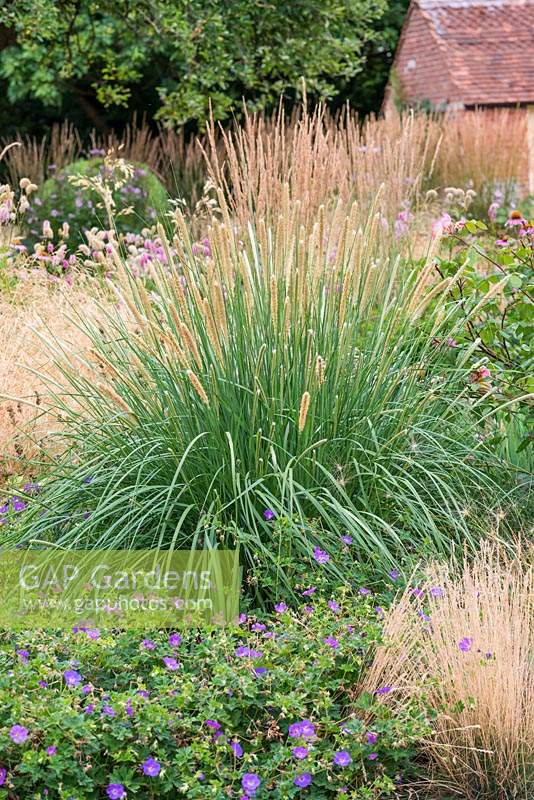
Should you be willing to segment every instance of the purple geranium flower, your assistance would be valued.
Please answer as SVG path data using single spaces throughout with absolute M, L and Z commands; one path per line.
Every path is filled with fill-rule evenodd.
M 365 587 L 360 587 L 358 591 L 359 591 L 359 594 L 363 596 L 367 596 L 371 594 L 371 591 Z
M 107 786 L 106 792 L 110 800 L 122 800 L 127 797 L 125 789 L 123 785 L 114 783 Z
M 14 724 L 10 730 L 9 736 L 15 744 L 21 744 L 27 740 L 29 733 L 28 729 L 18 724 Z
M 431 595 L 436 598 L 439 598 L 444 596 L 444 591 L 441 587 L 435 586 L 436 587 L 431 587 L 430 592 Z
M 339 647 L 339 641 L 333 637 L 332 636 L 328 636 L 323 639 L 324 643 L 331 647 L 331 648 L 336 649 Z
M 217 730 L 221 729 L 221 724 L 218 722 L 214 720 L 209 719 L 204 721 L 204 724 L 208 727 Z
M 300 738 L 302 734 L 302 725 L 299 721 L 298 723 L 294 723 L 289 726 L 288 731 L 289 736 L 293 738 Z
M 307 788 L 312 782 L 312 777 L 311 773 L 307 772 L 303 773 L 297 775 L 294 779 L 294 785 L 300 788 Z
M 274 511 L 273 510 L 268 508 L 263 511 L 263 516 L 266 521 L 270 521 L 274 519 L 275 515 Z
M 18 649 L 16 652 L 22 662 L 26 664 L 28 661 L 30 654 L 28 650 L 22 649 Z
M 338 603 L 337 602 L 333 600 L 328 600 L 328 605 L 331 610 L 335 612 L 339 612 L 340 611 L 340 607 Z
M 302 737 L 306 739 L 310 739 L 314 737 L 316 733 L 315 725 L 309 720 L 306 719 L 301 722 L 301 733 Z
M 254 795 L 259 787 L 261 783 L 261 779 L 257 775 L 253 773 L 245 773 L 242 777 L 242 786 L 244 791 L 250 794 Z
M 398 570 L 396 569 L 392 569 L 388 574 L 391 579 L 391 580 L 396 581 L 399 577 L 400 574 Z
M 315 593 L 316 589 L 315 585 L 310 587 L 306 589 L 307 590 L 302 591 L 302 596 L 310 596 Z
M 48 756 L 52 756 L 56 755 L 57 751 L 57 747 L 53 745 L 50 746 L 46 748 L 46 752 Z
M 234 740 L 230 742 L 230 747 L 234 754 L 237 758 L 241 758 L 243 756 L 244 752 L 242 747 L 238 741 Z
M 318 547 L 314 547 L 313 556 L 316 562 L 320 564 L 325 564 L 329 562 L 330 556 L 324 551 Z
M 386 686 L 381 687 L 375 691 L 375 694 L 381 696 L 379 695 L 384 695 L 390 693 L 392 690 L 392 686 L 388 685 L 384 685 Z
M 297 746 L 292 749 L 292 753 L 294 757 L 300 760 L 304 759 L 308 756 L 309 752 L 308 748 L 301 746 Z
M 161 771 L 161 767 L 157 760 L 149 756 L 143 763 L 142 768 L 145 775 L 151 777 L 157 777 Z
M 277 613 L 283 613 L 288 610 L 288 606 L 283 602 L 279 602 L 281 603 L 275 604 L 274 608 Z
M 347 766 L 351 763 L 352 759 L 350 755 L 347 751 L 339 751 L 334 754 L 333 763 L 337 766 L 343 767 Z
M 374 761 L 372 760 L 376 760 L 378 758 L 378 754 L 375 752 L 373 752 L 368 755 L 368 759 Z
M 174 633 L 169 636 L 169 645 L 174 648 L 180 646 L 182 642 L 182 638 L 180 634 L 176 633 Z
M 116 713 L 112 706 L 111 706 L 107 704 L 103 706 L 102 710 L 102 714 L 106 716 L 112 717 L 116 717 Z
M 172 657 L 165 657 L 164 656 L 163 661 L 166 667 L 171 671 L 176 671 L 179 667 L 179 665 L 176 659 Z
M 341 537 L 342 542 L 347 545 L 351 545 L 353 541 L 353 538 L 349 535 L 345 535 Z
M 376 744 L 379 735 L 373 732 L 368 732 L 366 736 L 368 745 L 369 744 Z
M 460 641 L 458 645 L 460 650 L 463 652 L 469 652 L 471 648 L 473 642 L 473 638 L 471 637 L 465 637 L 460 640 Z
M 82 677 L 76 670 L 66 670 L 63 674 L 64 679 L 68 687 L 76 687 L 81 683 Z
M 250 648 L 246 646 L 240 646 L 236 649 L 235 654 L 237 657 L 255 659 L 260 658 L 264 655 L 262 652 Z
M 315 737 L 315 726 L 311 721 L 307 720 L 303 720 L 303 721 L 291 724 L 288 729 L 288 733 L 290 737 L 295 738 L 300 738 L 309 739 Z
M 156 645 L 153 641 L 148 639 L 144 639 L 141 643 L 141 645 L 144 649 L 151 650 L 155 649 Z
M 4 785 L 7 777 L 7 772 L 6 768 L 2 767 L 0 767 L 0 786 Z

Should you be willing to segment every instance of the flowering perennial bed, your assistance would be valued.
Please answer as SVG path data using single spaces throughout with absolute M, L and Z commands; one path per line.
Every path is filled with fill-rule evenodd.
M 2 707 L 0 713 L 0 797 L 92 799 L 138 797 L 291 798 L 306 790 L 311 798 L 388 796 L 413 768 L 414 745 L 430 730 L 425 710 L 412 703 L 397 706 L 381 703 L 381 695 L 391 695 L 392 686 L 376 686 L 375 696 L 359 688 L 365 668 L 381 638 L 383 613 L 369 594 L 315 600 L 313 586 L 303 590 L 302 606 L 292 613 L 281 603 L 272 617 L 241 616 L 233 628 L 175 633 L 102 631 L 84 628 L 62 633 L 4 634 L 0 648 Z

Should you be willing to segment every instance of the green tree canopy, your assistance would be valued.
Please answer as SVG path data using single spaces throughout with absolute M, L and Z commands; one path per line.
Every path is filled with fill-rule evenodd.
M 271 107 L 282 93 L 298 97 L 300 77 L 305 77 L 308 94 L 314 99 L 330 99 L 341 94 L 363 68 L 371 43 L 379 37 L 379 22 L 388 5 L 386 0 L 197 0 L 16 0 L 0 0 L 0 75 L 6 82 L 9 102 L 13 104 L 29 99 L 38 100 L 46 107 L 66 110 L 74 101 L 98 124 L 98 115 L 117 108 L 130 111 L 137 107 L 140 96 L 151 116 L 171 125 L 205 121 L 210 102 L 216 118 L 222 119 L 239 110 L 242 97 L 252 109 Z

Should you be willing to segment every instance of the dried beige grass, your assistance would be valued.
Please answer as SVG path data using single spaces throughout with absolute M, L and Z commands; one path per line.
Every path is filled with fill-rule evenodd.
M 425 590 L 425 598 L 417 600 L 409 587 L 388 614 L 385 626 L 387 645 L 379 649 L 366 681 L 366 687 L 372 692 L 386 683 L 395 689 L 383 701 L 424 692 L 436 714 L 435 735 L 427 744 L 425 752 L 430 761 L 429 781 L 447 785 L 467 800 L 504 800 L 511 797 L 526 800 L 534 795 L 534 568 L 525 556 L 512 558 L 496 546 L 485 543 L 473 562 L 465 561 L 459 575 L 453 566 L 435 564 L 428 569 L 425 581 L 418 586 Z M 426 623 L 417 613 L 424 607 L 432 619 Z
M 448 113 L 441 122 L 442 138 L 435 164 L 435 183 L 440 186 L 471 187 L 480 195 L 497 187 L 503 188 L 515 184 L 521 189 L 523 184 L 528 183 L 527 117 L 524 109 L 495 109 Z
M 61 381 L 61 373 L 53 363 L 54 353 L 39 337 L 55 343 L 61 342 L 67 354 L 84 354 L 90 342 L 68 317 L 73 307 L 83 314 L 97 313 L 97 306 L 90 294 L 98 295 L 97 290 L 86 281 L 80 281 L 80 287 L 61 292 L 39 273 L 34 272 L 29 279 L 19 284 L 12 295 L 0 297 L 0 393 L 15 399 L 0 398 L 0 483 L 25 470 L 32 469 L 26 464 L 23 468 L 20 462 L 42 457 L 41 444 L 47 450 L 52 435 L 61 425 L 52 413 L 41 413 L 51 400 L 46 380 L 37 373 L 45 374 L 57 381 Z
M 300 222 L 309 228 L 322 215 L 345 217 L 353 202 L 357 201 L 366 215 L 373 206 L 388 223 L 392 222 L 405 203 L 415 196 L 423 176 L 423 170 L 437 144 L 439 132 L 432 120 L 423 115 L 393 113 L 382 119 L 371 117 L 363 123 L 349 110 L 334 118 L 322 106 L 310 113 L 304 105 L 288 122 L 282 109 L 271 117 L 245 113 L 243 124 L 231 130 L 224 130 L 212 124 L 208 134 L 207 157 L 211 182 L 225 197 L 232 216 L 244 231 L 251 215 L 270 224 L 292 204 Z M 386 183 L 387 193 L 381 190 Z
M 42 184 L 47 176 L 46 167 L 51 164 L 57 170 L 77 160 L 81 151 L 81 138 L 75 126 L 66 119 L 62 124 L 56 123 L 50 128 L 50 133 L 40 138 L 27 136 L 20 139 L 20 147 L 10 151 L 6 156 L 5 163 L 12 186 L 18 185 L 20 179 L 26 177 L 38 185 Z M 4 139 L 4 143 L 8 142 Z

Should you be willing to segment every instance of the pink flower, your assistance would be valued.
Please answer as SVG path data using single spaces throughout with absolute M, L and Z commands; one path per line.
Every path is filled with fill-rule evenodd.
M 395 233 L 396 238 L 399 238 L 408 232 L 411 215 L 409 211 L 403 210 L 397 214 L 394 227 Z
M 495 223 L 497 215 L 497 211 L 500 207 L 499 203 L 495 202 L 492 202 L 489 207 L 487 212 L 489 220 Z
M 512 210 L 505 224 L 505 227 L 522 226 L 526 225 L 526 221 L 520 212 L 516 210 Z
M 486 379 L 491 377 L 491 372 L 486 366 L 482 366 L 472 372 L 469 377 L 469 382 L 471 383 L 480 382 Z
M 436 238 L 441 236 L 445 233 L 449 232 L 453 226 L 453 221 L 448 213 L 444 213 L 439 219 L 435 220 L 432 224 L 432 238 Z

